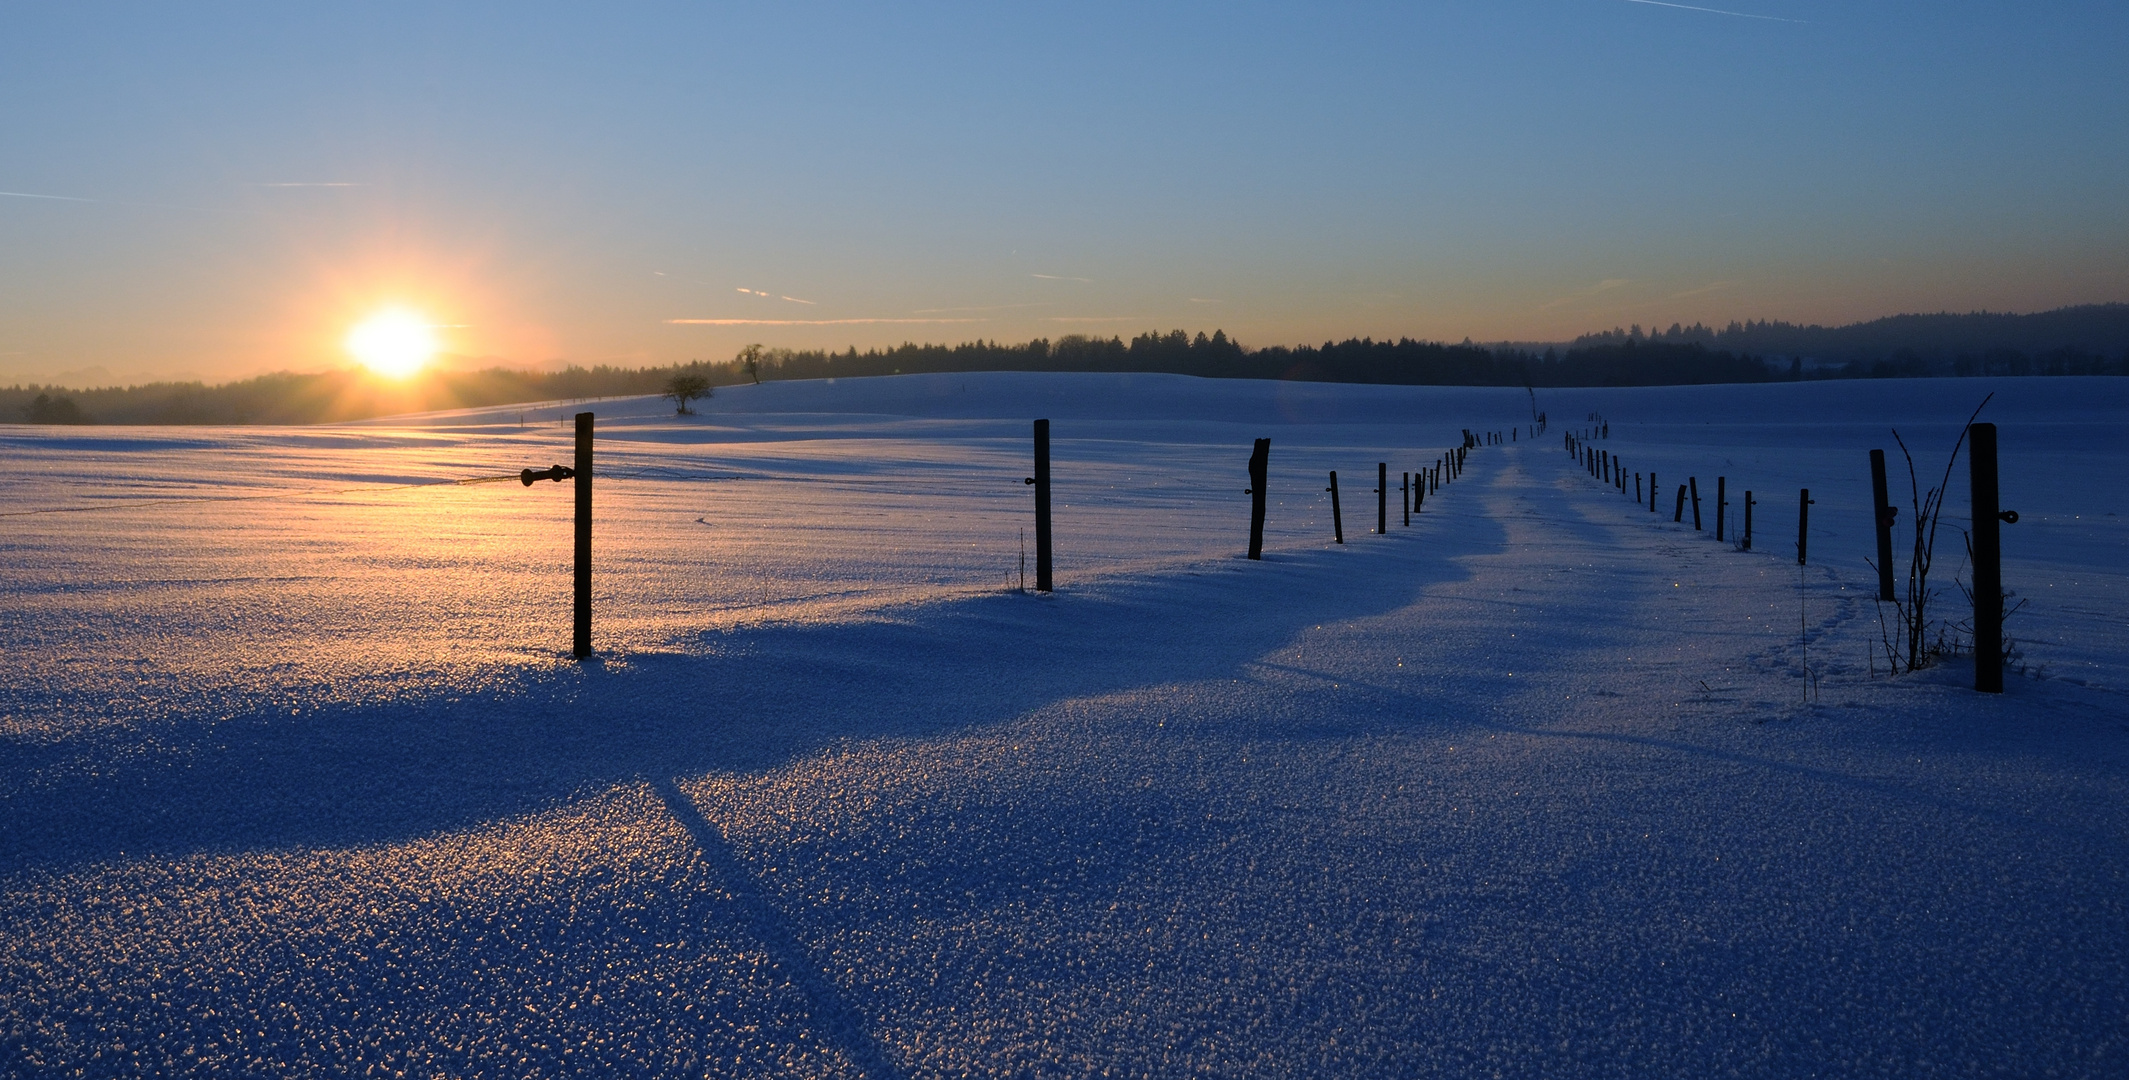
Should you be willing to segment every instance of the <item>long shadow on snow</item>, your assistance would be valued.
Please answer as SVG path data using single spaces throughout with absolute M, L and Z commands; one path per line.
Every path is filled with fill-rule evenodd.
M 430 686 L 380 702 L 314 708 L 295 718 L 267 699 L 285 695 L 263 686 L 251 705 L 237 697 L 225 722 L 0 749 L 0 875 L 125 857 L 370 844 L 421 836 L 539 810 L 618 783 L 768 768 L 842 740 L 933 736 L 1011 719 L 1056 701 L 1149 685 L 1247 676 L 1246 666 L 1311 625 L 1384 613 L 1414 602 L 1429 585 L 1463 577 L 1452 558 L 1500 548 L 1505 533 L 1491 521 L 1462 519 L 1453 528 L 1357 537 L 1343 548 L 1278 554 L 1260 564 L 1237 559 L 1190 572 L 1109 580 L 1046 597 L 1000 593 L 926 607 L 883 621 L 751 629 L 708 636 L 704 654 L 638 654 L 589 663 L 511 671 L 479 690 Z

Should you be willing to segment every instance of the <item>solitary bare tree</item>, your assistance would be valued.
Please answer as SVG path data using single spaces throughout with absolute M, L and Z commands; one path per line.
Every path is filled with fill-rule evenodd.
M 756 385 L 760 384 L 759 370 L 760 360 L 763 348 L 760 344 L 749 344 L 740 350 L 736 358 L 739 362 L 743 371 L 749 376 Z
M 680 373 L 670 377 L 661 396 L 676 401 L 678 415 L 692 415 L 687 403 L 692 399 L 709 397 L 713 394 L 708 381 L 703 375 L 692 373 Z

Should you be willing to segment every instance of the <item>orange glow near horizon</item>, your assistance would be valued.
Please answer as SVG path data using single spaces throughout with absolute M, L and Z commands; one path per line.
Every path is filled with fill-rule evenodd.
M 395 307 L 378 311 L 349 330 L 344 342 L 347 351 L 374 373 L 392 378 L 403 378 L 413 375 L 429 363 L 441 347 L 432 324 L 417 312 Z

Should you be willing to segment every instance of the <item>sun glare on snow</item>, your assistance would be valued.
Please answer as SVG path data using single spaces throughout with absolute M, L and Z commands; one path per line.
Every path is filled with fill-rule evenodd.
M 350 330 L 345 340 L 347 350 L 374 373 L 396 378 L 411 375 L 428 363 L 439 347 L 432 325 L 417 313 L 402 309 L 389 309 L 373 315 Z

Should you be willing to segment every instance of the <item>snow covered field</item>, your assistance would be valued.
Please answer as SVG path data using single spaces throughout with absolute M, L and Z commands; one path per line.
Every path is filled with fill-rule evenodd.
M 1416 470 L 1472 429 L 1528 424 L 1523 390 L 1208 381 L 1162 376 L 983 374 L 735 387 L 682 418 L 654 398 L 496 409 L 315 429 L 1 428 L 0 631 L 13 648 L 0 684 L 0 1073 L 25 1075 L 1562 1076 L 2129 1075 L 2129 379 L 1933 380 L 1540 392 L 1551 434 L 1486 449 L 1406 527 L 1372 536 L 1374 463 Z M 1875 679 L 1867 452 L 1899 428 L 1931 485 L 1963 420 L 1987 391 L 2003 443 L 2005 583 L 2031 603 L 2010 621 L 2027 665 L 1999 698 L 1972 694 L 1967 666 Z M 1757 494 L 1755 552 L 1739 552 L 1597 484 L 1560 447 L 1597 412 L 1627 470 Z M 597 659 L 568 661 L 570 485 L 436 484 L 570 461 L 566 415 L 598 412 Z M 1059 591 L 1011 592 L 1030 515 L 1028 420 L 1053 419 Z M 1273 440 L 1267 556 L 1246 562 L 1246 457 L 1254 436 Z M 1814 491 L 1812 567 L 1794 565 L 1796 490 Z M 1956 615 L 1959 533 L 1938 539 L 1945 613 Z M 1340 470 L 1347 544 L 1332 545 L 1324 470 Z M 1963 458 L 1946 516 L 1965 524 Z

